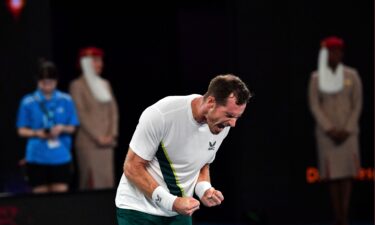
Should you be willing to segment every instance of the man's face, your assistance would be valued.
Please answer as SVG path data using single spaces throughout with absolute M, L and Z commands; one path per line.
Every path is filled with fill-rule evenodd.
M 38 81 L 38 87 L 43 93 L 47 94 L 51 94 L 55 89 L 57 85 L 57 80 L 55 79 L 42 79 Z
M 209 96 L 207 100 L 210 108 L 206 116 L 206 120 L 210 130 L 214 134 L 219 134 L 226 126 L 235 127 L 237 119 L 242 115 L 246 107 L 246 104 L 238 105 L 236 103 L 236 98 L 232 93 L 227 99 L 226 105 L 218 105 L 213 97 Z
M 104 65 L 102 57 L 98 56 L 94 56 L 93 59 L 93 67 L 97 75 L 101 75 L 102 71 L 103 71 L 103 67 Z

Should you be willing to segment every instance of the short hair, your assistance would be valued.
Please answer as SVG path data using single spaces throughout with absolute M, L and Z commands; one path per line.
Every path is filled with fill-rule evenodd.
M 42 59 L 39 60 L 38 72 L 36 76 L 36 78 L 37 80 L 50 79 L 58 80 L 58 74 L 57 69 L 54 63 L 50 61 Z
M 215 77 L 211 80 L 207 91 L 204 96 L 204 99 L 207 99 L 208 96 L 213 96 L 218 105 L 226 105 L 228 97 L 232 94 L 236 97 L 236 105 L 242 105 L 248 102 L 252 95 L 249 90 L 246 84 L 238 77 L 232 74 L 226 74 L 224 75 L 219 75 Z

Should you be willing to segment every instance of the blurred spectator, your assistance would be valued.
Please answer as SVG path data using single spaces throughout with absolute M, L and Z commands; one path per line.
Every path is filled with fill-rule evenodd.
M 114 184 L 114 149 L 117 143 L 118 131 L 118 111 L 117 104 L 110 85 L 108 81 L 100 77 L 103 69 L 103 51 L 95 47 L 89 47 L 81 50 L 79 54 L 82 75 L 71 83 L 70 88 L 70 92 L 75 101 L 77 107 L 81 125 L 77 133 L 76 140 L 77 157 L 80 174 L 80 189 L 84 190 L 91 189 L 113 188 Z
M 362 105 L 362 88 L 360 78 L 356 70 L 347 66 L 342 63 L 343 55 L 344 41 L 337 37 L 329 37 L 323 40 L 319 56 L 318 71 L 312 73 L 309 86 L 309 98 L 311 110 L 317 124 L 316 129 L 316 135 L 319 161 L 319 170 L 321 178 L 329 187 L 335 219 L 335 224 L 340 225 L 348 224 L 348 213 L 352 183 L 352 179 L 358 174 L 360 167 L 360 158 L 358 138 L 359 130 L 358 124 Z
M 26 164 L 28 180 L 34 193 L 59 192 L 66 192 L 71 178 L 71 136 L 79 122 L 78 121 L 75 108 L 73 101 L 69 95 L 56 89 L 58 76 L 56 68 L 52 62 L 46 61 L 41 61 L 39 67 L 37 78 L 38 89 L 34 92 L 27 95 L 22 99 L 19 109 L 17 122 L 18 132 L 21 137 L 27 138 L 26 155 L 25 159 L 20 161 L 21 166 Z

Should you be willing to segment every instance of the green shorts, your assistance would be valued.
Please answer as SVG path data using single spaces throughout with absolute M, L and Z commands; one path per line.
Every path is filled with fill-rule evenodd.
M 192 217 L 180 215 L 175 216 L 171 217 L 157 216 L 133 210 L 117 208 L 117 215 L 118 225 L 192 225 Z

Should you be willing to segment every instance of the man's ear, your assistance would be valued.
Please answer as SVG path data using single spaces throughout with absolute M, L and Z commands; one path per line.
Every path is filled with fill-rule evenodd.
M 211 109 L 215 107 L 216 105 L 216 101 L 214 96 L 208 96 L 206 100 L 207 105 L 209 109 Z

